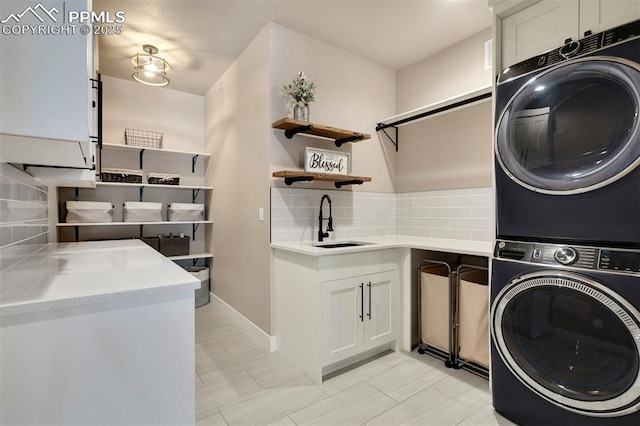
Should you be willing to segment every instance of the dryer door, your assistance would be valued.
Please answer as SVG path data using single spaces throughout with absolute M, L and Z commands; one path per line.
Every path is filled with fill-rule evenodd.
M 573 273 L 549 270 L 544 270 L 521 276 L 511 281 L 495 298 L 491 312 L 491 328 L 494 344 L 505 364 L 522 383 L 546 400 L 567 410 L 594 417 L 606 417 L 621 416 L 637 411 L 640 407 L 640 314 L 636 308 L 614 292 L 590 278 Z
M 548 70 L 529 80 L 508 102 L 497 125 L 496 155 L 503 170 L 518 184 L 537 192 L 559 195 L 587 192 L 614 182 L 624 176 L 640 164 L 640 66 L 635 62 L 613 57 L 589 57 L 568 62 Z

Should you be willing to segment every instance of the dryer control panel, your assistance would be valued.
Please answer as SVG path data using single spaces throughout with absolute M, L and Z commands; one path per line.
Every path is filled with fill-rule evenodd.
M 625 273 L 640 274 L 640 250 L 633 250 L 562 245 L 556 244 L 535 243 L 499 240 L 496 244 L 494 257 L 500 259 L 506 259 L 538 264 L 593 270 L 606 270 Z
M 590 34 L 583 38 L 575 41 L 570 39 L 565 40 L 565 45 L 524 61 L 520 62 L 502 70 L 498 77 L 498 84 L 514 78 L 515 77 L 551 66 L 572 58 L 581 56 L 629 39 L 635 37 L 640 37 L 640 20 L 638 20 L 600 33 Z

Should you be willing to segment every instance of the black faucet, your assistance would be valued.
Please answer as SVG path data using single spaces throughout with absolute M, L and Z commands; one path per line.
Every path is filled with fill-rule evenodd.
M 318 241 L 322 242 L 324 238 L 329 236 L 329 232 L 333 232 L 332 204 L 331 198 L 326 194 L 324 194 L 321 199 L 320 209 L 319 216 Z M 330 210 L 328 219 L 323 218 L 323 205 L 325 198 L 328 201 Z M 322 229 L 322 224 L 323 220 L 328 220 L 328 224 L 325 233 Z

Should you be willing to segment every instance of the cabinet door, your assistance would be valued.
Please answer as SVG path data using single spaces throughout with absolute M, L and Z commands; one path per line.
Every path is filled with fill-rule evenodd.
M 10 16 L 8 23 L 5 27 L 17 32 L 31 25 L 48 29 L 58 28 L 63 33 L 35 34 L 28 32 L 2 36 L 1 44 L 2 56 L 0 63 L 0 84 L 2 119 L 0 123 L 0 133 L 5 134 L 60 141 L 68 141 L 74 144 L 76 151 L 78 142 L 86 157 L 90 158 L 89 140 L 91 117 L 91 89 L 93 42 L 92 35 L 81 34 L 78 27 L 65 23 L 65 11 L 91 10 L 91 4 L 86 0 L 71 0 L 37 3 L 38 8 L 33 8 L 36 2 L 24 0 L 3 1 L 3 18 Z
M 635 20 L 640 19 L 640 1 L 636 0 L 580 0 L 580 35 L 583 36 L 585 32 L 589 30 L 593 33 L 604 31 Z
M 502 69 L 537 55 L 538 54 L 561 46 L 567 38 L 580 39 L 579 24 L 579 0 L 543 0 L 502 20 Z
M 362 339 L 364 315 L 364 302 L 362 297 L 365 290 L 362 280 L 355 278 L 324 282 L 322 282 L 322 365 L 327 365 L 362 352 Z
M 371 275 L 363 278 L 365 286 L 365 307 L 364 350 L 390 342 L 394 340 L 396 336 L 395 330 L 396 292 L 397 272 L 393 271 Z

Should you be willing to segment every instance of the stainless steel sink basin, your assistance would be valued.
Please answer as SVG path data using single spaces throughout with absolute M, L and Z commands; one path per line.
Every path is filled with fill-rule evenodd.
M 354 242 L 341 242 L 339 243 L 319 243 L 315 244 L 316 247 L 328 249 L 333 248 L 337 248 L 352 247 L 366 245 L 372 243 Z

